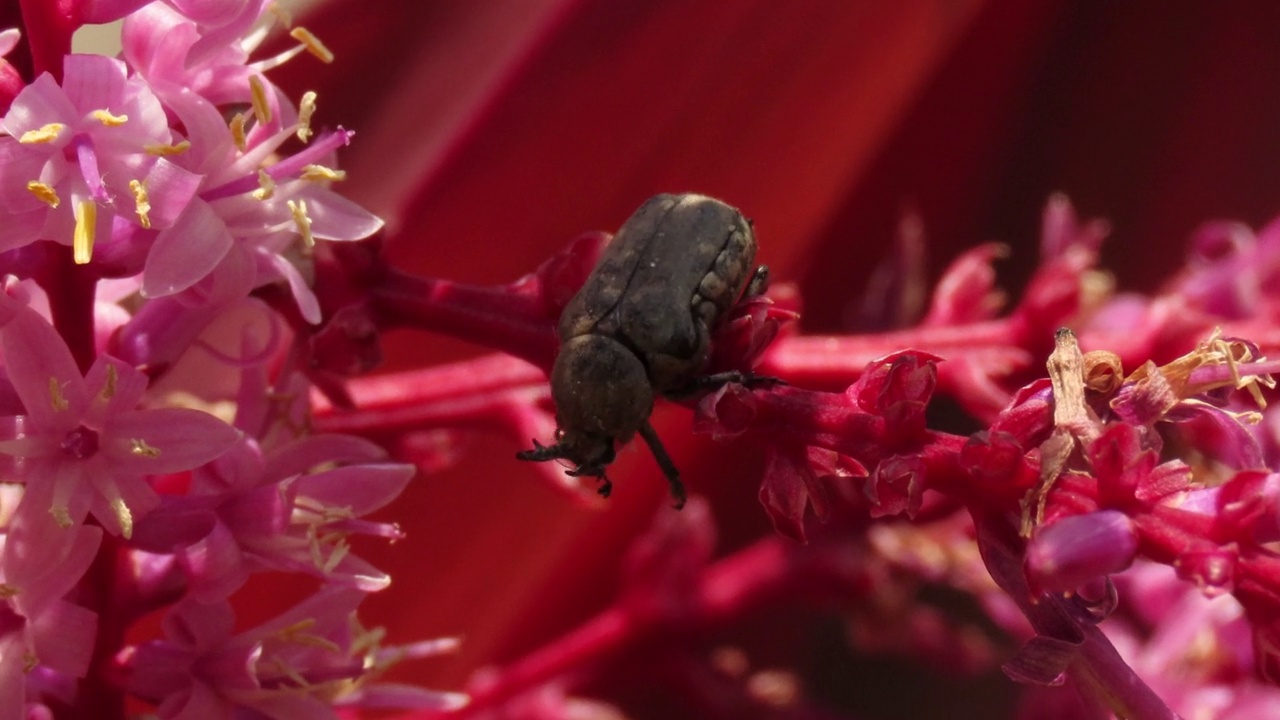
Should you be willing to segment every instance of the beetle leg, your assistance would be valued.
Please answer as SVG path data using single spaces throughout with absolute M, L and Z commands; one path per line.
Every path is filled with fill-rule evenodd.
M 740 384 L 749 389 L 766 388 L 787 384 L 785 380 L 774 376 L 758 375 L 736 371 L 726 371 L 692 378 L 684 385 L 674 390 L 664 393 L 667 398 L 677 400 L 696 395 L 702 392 L 714 390 L 731 383 Z
M 558 443 L 550 446 L 543 446 L 536 439 L 532 440 L 534 447 L 532 450 L 524 450 L 517 453 L 515 458 L 525 461 L 534 461 L 538 462 L 558 459 L 564 457 L 564 449 L 562 445 Z
M 645 441 L 668 481 L 671 495 L 675 501 L 674 508 L 678 510 L 683 508 L 687 500 L 686 492 L 674 463 L 663 446 L 659 437 L 647 419 L 640 428 L 639 433 Z
M 765 294 L 768 286 L 769 268 L 765 265 L 760 265 L 755 270 L 745 289 L 744 297 L 754 297 Z

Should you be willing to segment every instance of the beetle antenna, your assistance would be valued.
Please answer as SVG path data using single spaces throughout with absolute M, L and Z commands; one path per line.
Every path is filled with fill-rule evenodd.
M 649 447 L 655 459 L 666 477 L 669 484 L 671 495 L 675 501 L 674 508 L 678 510 L 684 507 L 687 498 L 685 489 L 679 475 L 677 468 L 663 446 L 659 437 L 647 419 L 639 429 L 639 433 Z

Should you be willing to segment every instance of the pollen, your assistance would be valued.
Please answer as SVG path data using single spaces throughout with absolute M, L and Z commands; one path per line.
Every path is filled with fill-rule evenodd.
M 346 171 L 336 170 L 317 164 L 309 164 L 302 167 L 300 175 L 301 179 L 314 182 L 319 181 L 341 181 L 346 179 Z
M 115 366 L 107 364 L 106 369 L 106 376 L 103 388 L 99 396 L 104 400 L 110 400 L 115 394 L 117 389 L 118 373 Z
M 260 125 L 265 125 L 271 122 L 272 118 L 272 114 L 263 81 L 258 75 L 249 76 L 249 82 L 251 94 L 251 103 L 254 115 Z
M 0 583 L 0 600 L 6 600 L 16 596 L 19 592 L 19 588 L 13 585 L 6 583 Z
M 66 126 L 61 123 L 49 123 L 36 130 L 31 130 L 24 133 L 19 137 L 19 142 L 23 144 L 42 144 L 52 142 L 58 138 Z
M 150 458 L 160 457 L 161 449 L 149 445 L 143 438 L 132 438 L 130 441 L 130 451 L 132 455 Z
M 236 113 L 231 119 L 229 123 L 229 128 L 234 142 L 237 148 L 242 152 L 246 150 L 247 146 L 247 140 L 245 128 L 247 121 L 247 117 L 242 113 Z
M 50 377 L 49 382 L 49 389 L 51 402 L 51 406 L 54 410 L 59 412 L 67 410 L 69 405 L 64 395 L 60 384 L 56 377 Z
M 56 505 L 50 508 L 50 513 L 59 527 L 64 529 L 71 527 L 73 523 L 66 505 Z
M 306 91 L 301 98 L 299 106 L 299 127 L 295 134 L 299 140 L 305 143 L 308 142 L 313 133 L 310 125 L 312 117 L 316 109 L 316 102 L 317 94 L 313 91 Z
M 37 181 L 29 181 L 27 184 L 27 190 L 33 194 L 38 199 L 55 209 L 60 205 L 60 200 L 53 186 Z
M 120 525 L 122 534 L 126 540 L 131 538 L 133 527 L 133 520 L 131 512 L 122 498 L 117 497 L 110 500 L 110 506 Z
M 80 265 L 88 264 L 91 260 L 96 230 L 96 204 L 90 200 L 81 200 L 76 207 L 75 216 L 75 225 L 73 233 L 73 255 L 75 264 Z
M 334 58 L 334 54 L 312 33 L 304 27 L 299 26 L 292 29 L 289 34 L 293 38 L 301 43 L 306 49 L 310 53 L 326 64 L 333 62 Z
M 258 178 L 259 188 L 251 192 L 252 197 L 260 201 L 269 199 L 273 197 L 276 188 L 276 184 L 273 178 L 263 169 L 258 169 Z
M 115 115 L 106 109 L 99 109 L 90 113 L 90 116 L 106 127 L 117 127 L 126 123 L 129 119 L 127 115 Z
M 149 215 L 151 207 L 146 189 L 142 182 L 136 179 L 130 181 L 129 186 L 135 201 L 135 209 L 141 226 L 145 229 L 151 229 L 151 223 Z
M 154 156 L 168 156 L 180 154 L 190 150 L 191 144 L 187 139 L 174 144 L 152 144 L 144 145 L 144 152 Z
M 314 247 L 315 241 L 311 231 L 312 220 L 307 214 L 305 200 L 289 200 L 287 202 L 292 218 L 297 229 L 303 240 L 305 247 L 310 248 Z

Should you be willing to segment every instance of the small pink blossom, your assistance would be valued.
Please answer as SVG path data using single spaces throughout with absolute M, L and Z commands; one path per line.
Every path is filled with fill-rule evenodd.
M 58 332 L 33 310 L 22 309 L 0 331 L 0 350 L 10 380 L 27 413 L 2 419 L 5 431 L 0 438 L 0 453 L 21 462 L 21 477 L 27 488 L 22 502 L 49 511 L 60 527 L 80 524 L 90 512 L 111 532 L 131 536 L 134 519 L 153 508 L 159 500 L 145 476 L 189 470 L 223 454 L 236 440 L 237 431 L 207 413 L 183 408 L 140 409 L 148 383 L 145 376 L 133 368 L 106 356 L 99 356 L 87 374 L 80 373 Z

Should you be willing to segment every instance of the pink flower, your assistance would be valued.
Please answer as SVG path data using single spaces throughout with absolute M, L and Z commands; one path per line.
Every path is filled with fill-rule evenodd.
M 0 717 L 18 717 L 24 701 L 24 676 L 37 666 L 69 678 L 82 678 L 89 669 L 97 619 L 94 612 L 63 598 L 80 580 L 92 562 L 100 545 L 102 534 L 100 528 L 78 527 L 51 538 L 30 523 L 14 520 L 0 542 L 0 709 Z
M 130 688 L 140 696 L 156 703 L 161 718 L 214 718 L 249 709 L 268 717 L 337 718 L 333 704 L 353 703 L 445 710 L 463 705 L 462 696 L 396 687 L 379 692 L 376 684 L 360 685 L 398 659 L 434 654 L 452 649 L 456 644 L 449 640 L 398 648 L 380 648 L 378 633 L 364 630 L 355 619 L 355 609 L 366 595 L 359 590 L 330 586 L 266 624 L 233 635 L 234 613 L 227 602 L 203 603 L 189 599 L 176 606 L 163 620 L 167 640 L 148 643 L 128 651 L 123 659 L 130 673 Z
M 415 472 L 412 466 L 385 462 L 385 451 L 369 442 L 348 436 L 313 435 L 264 454 L 254 441 L 245 439 L 224 456 L 195 472 L 190 495 L 165 497 L 161 509 L 139 523 L 135 545 L 152 553 L 175 553 L 195 596 L 205 603 L 222 599 L 241 586 L 251 571 L 276 570 L 307 574 L 368 592 L 384 589 L 391 578 L 351 553 L 348 535 L 361 534 L 396 539 L 402 536 L 394 525 L 358 519 L 380 508 L 398 496 Z
M 7 137 L 0 138 L 0 207 L 5 217 L 0 229 L 0 250 L 16 248 L 38 239 L 50 238 L 75 247 L 77 263 L 89 263 L 98 237 L 109 246 L 147 228 L 169 227 L 195 190 L 192 175 L 161 156 L 175 139 L 163 109 L 149 87 L 137 77 L 129 77 L 125 64 L 117 60 L 93 55 L 73 55 L 66 57 L 62 84 L 43 74 L 19 93 L 0 124 Z
M 77 525 L 91 512 L 111 533 L 131 536 L 134 518 L 152 509 L 159 499 L 144 477 L 187 470 L 216 458 L 232 446 L 239 433 L 221 421 L 205 412 L 181 408 L 142 409 L 148 379 L 135 369 L 103 354 L 84 375 L 78 370 L 67 347 L 53 327 L 33 310 L 21 309 L 0 331 L 0 349 L 9 378 L 27 413 L 1 419 L 5 432 L 0 437 L 0 453 L 19 461 L 26 489 L 21 506 L 29 511 L 50 512 L 60 528 Z

